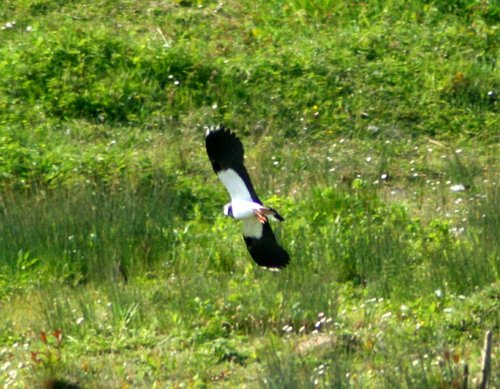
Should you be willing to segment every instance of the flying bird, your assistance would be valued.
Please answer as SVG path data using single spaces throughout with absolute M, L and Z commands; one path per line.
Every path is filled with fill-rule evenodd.
M 205 140 L 207 153 L 213 168 L 218 177 L 229 193 L 231 201 L 223 207 L 225 215 L 242 221 L 243 236 L 248 250 L 253 259 L 258 265 L 270 268 L 284 268 L 290 261 L 289 255 L 277 242 L 268 220 L 284 221 L 283 217 L 275 210 L 262 204 L 256 193 L 244 164 L 244 149 L 241 141 L 234 133 L 221 127 L 209 129 Z

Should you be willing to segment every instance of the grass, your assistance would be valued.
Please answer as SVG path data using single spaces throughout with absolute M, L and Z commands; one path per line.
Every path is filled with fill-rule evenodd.
M 423 388 L 473 386 L 479 383 L 484 332 L 498 333 L 499 258 L 498 147 L 498 7 L 494 2 L 460 1 L 365 2 L 301 1 L 234 2 L 196 1 L 152 2 L 5 0 L 0 7 L 0 316 L 0 380 L 8 387 L 57 387 L 56 379 L 88 387 L 394 387 Z M 288 219 L 274 230 L 293 258 L 290 267 L 278 274 L 257 268 L 250 260 L 240 236 L 240 226 L 220 213 L 227 196 L 210 169 L 203 145 L 204 126 L 220 122 L 235 130 L 246 145 L 246 163 L 260 195 Z M 491 386 L 498 386 L 498 360 L 493 358 Z

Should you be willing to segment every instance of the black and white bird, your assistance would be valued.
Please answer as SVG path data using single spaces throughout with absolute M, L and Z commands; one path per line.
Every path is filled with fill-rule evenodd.
M 283 268 L 289 263 L 290 259 L 289 255 L 277 242 L 269 223 L 270 219 L 281 221 L 285 219 L 273 209 L 263 205 L 256 193 L 244 164 L 244 149 L 241 141 L 234 133 L 221 127 L 207 130 L 206 141 L 206 150 L 214 171 L 229 193 L 232 201 L 224 206 L 224 215 L 243 221 L 243 237 L 250 255 L 258 265 L 271 268 Z

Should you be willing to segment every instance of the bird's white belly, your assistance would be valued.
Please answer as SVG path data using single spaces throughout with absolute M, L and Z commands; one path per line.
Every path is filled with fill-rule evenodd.
M 232 208 L 233 217 L 236 219 L 245 219 L 255 217 L 254 211 L 263 208 L 260 204 L 251 201 L 241 200 L 236 200 L 231 202 Z

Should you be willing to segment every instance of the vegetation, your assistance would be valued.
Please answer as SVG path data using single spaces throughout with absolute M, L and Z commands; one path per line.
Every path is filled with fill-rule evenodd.
M 57 387 L 63 380 L 85 387 L 266 387 L 270 388 L 361 387 L 453 388 L 480 383 L 484 331 L 493 330 L 493 355 L 498 355 L 500 244 L 500 208 L 498 148 L 499 32 L 500 6 L 494 1 L 472 0 L 352 1 L 261 1 L 3 0 L 0 6 L 0 360 L 0 380 L 7 387 Z M 246 251 L 238 223 L 223 216 L 221 210 L 228 197 L 211 170 L 203 145 L 205 127 L 219 122 L 236 131 L 245 142 L 249 171 L 262 198 L 288 219 L 274 229 L 293 259 L 290 266 L 279 273 L 255 267 Z M 493 358 L 491 387 L 500 384 L 498 359 Z

